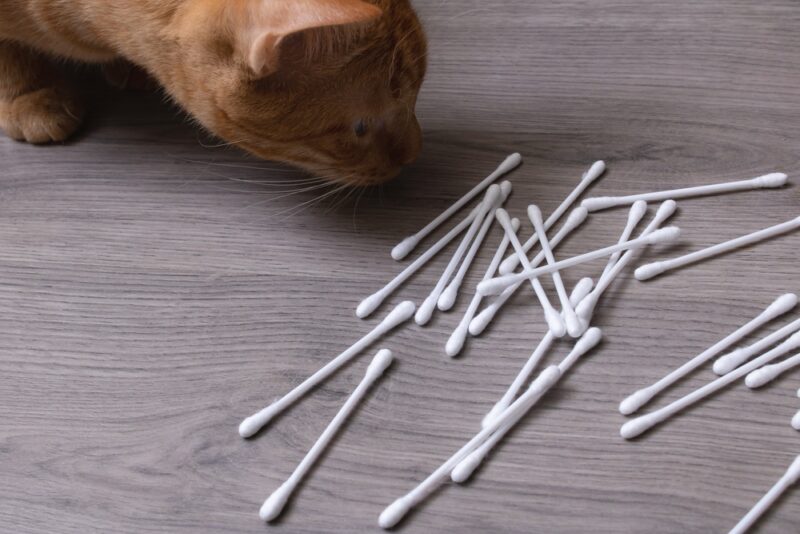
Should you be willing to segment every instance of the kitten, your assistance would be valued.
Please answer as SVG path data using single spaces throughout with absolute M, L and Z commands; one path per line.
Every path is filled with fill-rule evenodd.
M 167 93 L 202 125 L 216 135 L 260 157 L 293 164 L 331 179 L 356 185 L 376 184 L 396 176 L 401 166 L 415 160 L 421 146 L 421 132 L 413 110 L 426 69 L 426 40 L 418 18 L 407 0 L 0 0 L 0 126 L 10 137 L 36 144 L 64 140 L 79 127 L 84 111 L 79 87 L 70 84 L 59 67 L 62 58 L 94 63 L 112 64 L 121 57 L 143 68 L 161 84 Z

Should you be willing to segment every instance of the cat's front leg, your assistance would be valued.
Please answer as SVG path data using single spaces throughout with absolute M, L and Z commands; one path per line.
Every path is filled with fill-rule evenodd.
M 24 45 L 9 41 L 0 41 L 0 126 L 10 138 L 31 143 L 45 143 L 62 141 L 68 138 L 81 124 L 84 114 L 84 104 L 74 89 L 67 81 L 59 65 L 45 56 Z

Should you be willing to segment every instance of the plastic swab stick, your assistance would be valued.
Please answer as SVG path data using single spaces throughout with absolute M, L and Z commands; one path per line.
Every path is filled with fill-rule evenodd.
M 650 413 L 629 421 L 622 426 L 620 433 L 624 439 L 632 439 L 698 401 L 710 395 L 747 374 L 751 371 L 779 357 L 800 347 L 800 333 L 796 333 L 780 345 L 752 361 L 709 383 L 662 408 Z
M 797 456 L 788 469 L 778 481 L 739 522 L 728 534 L 743 534 L 749 530 L 755 523 L 777 500 L 787 489 L 797 484 L 800 480 L 800 456 Z
M 545 319 L 549 328 L 557 338 L 563 337 L 566 333 L 566 325 L 564 320 L 551 304 L 547 295 L 537 278 L 530 278 L 530 282 L 543 308 Z M 520 256 L 520 260 L 525 268 L 531 268 L 531 265 L 516 235 L 513 231 L 508 213 L 503 209 L 496 210 L 496 217 L 498 221 L 503 227 L 510 239 L 512 245 Z
M 499 310 L 524 282 L 526 280 L 522 280 L 517 283 L 507 288 L 499 295 L 483 310 L 470 322 L 469 330 L 471 335 L 476 336 L 483 332 Z M 550 243 L 552 248 L 556 247 L 577 228 L 584 223 L 588 215 L 588 211 L 579 207 L 571 212 L 567 220 L 561 228 L 552 239 Z M 540 252 L 535 258 L 531 260 L 531 266 L 538 266 L 544 259 L 544 253 Z
M 588 328 L 593 317 L 597 305 L 602 295 L 621 272 L 635 257 L 638 252 L 636 249 L 627 252 L 620 258 L 608 272 L 604 272 L 593 291 L 576 306 L 576 312 L 583 326 Z M 667 200 L 661 204 L 650 224 L 642 231 L 640 237 L 649 235 L 656 230 L 668 219 L 674 214 L 677 208 L 677 204 L 672 200 Z
M 362 351 L 381 337 L 413 316 L 415 309 L 414 303 L 410 301 L 404 301 L 397 306 L 371 331 L 350 347 L 313 374 L 281 398 L 255 414 L 244 419 L 239 426 L 239 434 L 245 438 L 252 436 L 257 432 L 274 417 L 296 401 Z
M 385 529 L 393 527 L 415 506 L 423 501 L 449 478 L 449 474 L 456 465 L 473 450 L 507 422 L 519 420 L 537 400 L 549 390 L 556 382 L 561 374 L 557 366 L 551 366 L 542 372 L 523 395 L 519 398 L 498 418 L 489 426 L 483 429 L 423 481 L 412 490 L 392 503 L 380 514 L 378 522 L 379 526 Z
M 481 282 L 478 286 L 478 291 L 485 295 L 497 294 L 507 287 L 521 280 L 533 278 L 588 262 L 600 258 L 608 256 L 618 251 L 639 248 L 649 245 L 674 241 L 680 237 L 680 228 L 673 226 L 659 229 L 650 234 L 623 243 L 610 246 L 564 260 L 559 261 L 554 264 L 531 269 L 525 269 L 521 272 L 505 275 Z
M 501 194 L 499 186 L 493 184 L 487 190 L 477 216 L 473 221 L 433 289 L 416 311 L 415 322 L 421 326 L 427 324 L 431 318 L 439 298 L 450 278 L 456 269 L 483 222 L 487 214 L 497 208 L 501 199 Z
M 580 336 L 583 332 L 580 322 L 571 303 L 562 279 L 559 272 L 556 271 L 551 274 L 562 308 L 562 312 L 563 320 L 566 326 L 567 332 L 571 337 L 576 338 Z M 552 248 L 543 225 L 542 214 L 538 206 L 532 204 L 528 206 L 527 212 L 530 220 L 536 231 L 539 236 L 539 240 L 547 263 L 551 265 L 556 263 Z M 530 266 L 529 262 L 526 267 Z
M 444 248 L 457 236 L 469 226 L 477 216 L 481 205 L 479 204 L 457 225 L 429 249 L 420 256 L 380 290 L 365 298 L 357 307 L 356 314 L 358 318 L 366 318 L 390 295 L 407 280 Z M 511 194 L 511 182 L 505 181 L 500 184 L 503 201 Z
M 447 311 L 451 309 L 455 303 L 456 298 L 465 276 L 483 242 L 495 218 L 494 210 L 490 210 L 486 215 L 482 224 L 463 260 L 456 274 L 441 294 L 437 302 L 437 307 L 442 311 Z
M 509 406 L 511 405 L 523 385 L 529 378 L 543 357 L 551 347 L 555 337 L 550 330 L 544 336 L 538 345 L 501 398 L 486 415 L 482 421 L 482 427 L 486 426 Z M 580 280 L 573 289 L 570 299 L 573 304 L 580 302 L 592 289 L 593 283 L 590 278 L 585 278 Z
M 446 354 L 451 357 L 455 357 L 462 349 L 467 336 L 469 326 L 476 311 L 483 297 L 476 292 L 473 296 L 467 309 L 459 324 L 452 333 L 446 344 L 445 349 Z M 508 235 L 504 233 L 501 242 L 484 275 L 483 279 L 488 279 L 492 277 L 496 271 L 499 264 L 506 252 L 510 241 Z M 520 220 L 515 217 L 512 221 L 512 228 L 516 233 L 520 226 Z
M 706 259 L 729 252 L 741 247 L 761 242 L 768 239 L 800 228 L 800 217 L 791 220 L 750 234 L 700 250 L 674 259 L 659 261 L 644 265 L 636 269 L 635 275 L 638 280 L 643 281 L 659 275 L 669 270 L 673 270 Z
M 800 365 L 800 353 L 776 364 L 767 365 L 751 372 L 746 376 L 745 381 L 746 385 L 750 388 L 758 388 L 770 382 L 786 371 Z
M 401 260 L 406 256 L 416 247 L 418 243 L 476 196 L 480 193 L 501 176 L 516 168 L 522 161 L 521 155 L 517 152 L 508 156 L 494 171 L 462 197 L 419 231 L 415 234 L 409 236 L 404 239 L 392 249 L 391 254 L 392 258 L 396 260 Z
M 766 188 L 774 188 L 783 186 L 787 181 L 787 175 L 782 173 L 774 173 L 746 180 L 679 189 L 616 197 L 595 197 L 586 199 L 580 204 L 592 212 L 618 206 L 629 205 L 638 200 L 651 201 L 662 201 L 668 199 L 676 199 L 718 194 L 739 191 Z
M 483 461 L 487 455 L 494 447 L 513 427 L 513 423 L 506 423 L 493 434 L 483 443 L 456 465 L 451 474 L 451 479 L 458 484 L 466 481 Z M 561 380 L 578 359 L 586 354 L 602 340 L 602 332 L 597 328 L 591 328 L 576 343 L 572 351 L 558 365 Z
M 554 224 L 558 221 L 575 202 L 580 195 L 598 178 L 606 171 L 606 164 L 601 160 L 593 163 L 589 170 L 583 174 L 580 182 L 575 188 L 562 202 L 552 214 L 547 219 L 543 225 L 548 232 Z M 500 265 L 499 272 L 502 275 L 511 273 L 519 264 L 519 259 L 516 254 L 512 254 L 505 259 Z M 526 253 L 538 242 L 538 236 L 535 232 L 522 246 Z
M 267 498 L 261 507 L 259 513 L 260 518 L 265 521 L 272 521 L 279 516 L 298 484 L 317 460 L 372 385 L 378 380 L 393 361 L 391 350 L 383 349 L 378 352 L 369 365 L 363 378 L 312 447 L 287 480 Z
M 798 302 L 797 295 L 789 293 L 779 297 L 768 307 L 756 317 L 726 337 L 650 386 L 639 390 L 630 395 L 620 403 L 619 410 L 624 416 L 635 412 L 650 401 L 654 396 L 684 377 L 711 359 L 719 353 L 779 316 L 788 312 L 796 306 Z
M 627 221 L 619 240 L 618 243 L 623 243 L 630 240 L 632 234 L 637 225 L 641 222 L 647 211 L 648 206 L 647 202 L 638 199 L 632 206 L 628 214 Z M 601 278 L 609 272 L 617 262 L 623 252 L 618 252 L 613 254 L 609 259 L 606 266 L 603 271 Z
M 728 373 L 744 363 L 754 356 L 762 353 L 771 346 L 800 330 L 800 318 L 790 323 L 755 343 L 745 348 L 739 348 L 729 353 L 722 356 L 715 361 L 713 368 L 714 372 L 719 375 L 723 375 Z

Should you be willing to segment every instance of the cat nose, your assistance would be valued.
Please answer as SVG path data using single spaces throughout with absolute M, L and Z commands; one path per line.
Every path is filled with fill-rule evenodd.
M 397 134 L 393 138 L 389 147 L 389 158 L 392 164 L 398 167 L 412 163 L 417 159 L 421 150 L 422 142 L 421 128 L 415 116 L 411 115 L 407 121 L 407 126 Z

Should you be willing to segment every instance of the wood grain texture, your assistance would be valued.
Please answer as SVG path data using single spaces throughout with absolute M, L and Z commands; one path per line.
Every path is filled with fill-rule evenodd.
M 541 337 L 545 325 L 530 295 L 520 293 L 482 338 L 470 340 L 460 360 L 448 360 L 442 347 L 469 300 L 462 294 L 453 313 L 437 315 L 428 327 L 400 329 L 379 345 L 392 348 L 399 358 L 308 477 L 278 524 L 265 528 L 256 515 L 262 500 L 289 475 L 359 379 L 376 346 L 300 402 L 253 440 L 241 440 L 235 431 L 240 419 L 281 395 L 369 330 L 391 305 L 407 297 L 420 303 L 447 260 L 438 258 L 366 322 L 354 318 L 354 307 L 401 268 L 388 257 L 391 246 L 441 211 L 513 150 L 525 155 L 508 208 L 517 215 L 532 201 L 548 213 L 569 192 L 590 162 L 605 158 L 611 169 L 591 193 L 620 194 L 746 178 L 776 170 L 800 177 L 800 6 L 795 0 L 621 1 L 428 0 L 417 4 L 430 36 L 430 73 L 418 106 L 427 141 L 423 157 L 396 182 L 361 196 L 302 210 L 320 191 L 291 192 L 303 174 L 253 159 L 204 137 L 156 97 L 99 93 L 85 134 L 68 146 L 36 147 L 0 140 L 0 532 L 76 532 L 373 532 L 382 507 L 412 487 L 468 439 Z M 728 531 L 777 479 L 800 449 L 800 437 L 790 426 L 800 374 L 787 375 L 760 391 L 733 386 L 634 442 L 620 440 L 617 403 L 632 390 L 650 383 L 747 321 L 783 292 L 800 290 L 799 235 L 789 235 L 643 284 L 629 272 L 611 288 L 596 319 L 606 341 L 509 436 L 467 486 L 446 486 L 401 525 L 399 532 L 696 533 Z M 666 257 L 737 236 L 800 215 L 800 187 L 685 201 L 675 221 L 686 231 L 682 244 L 648 253 L 647 258 Z M 624 209 L 599 213 L 559 250 L 561 257 L 615 241 L 625 221 Z M 798 490 L 788 492 L 757 529 L 765 533 L 799 532 Z M 707 366 L 656 400 L 657 407 L 711 379 Z M 603 269 L 600 261 L 564 273 L 569 284 Z M 465 287 L 474 287 L 492 251 L 486 246 Z M 557 361 L 570 345 L 560 342 L 546 361 Z

